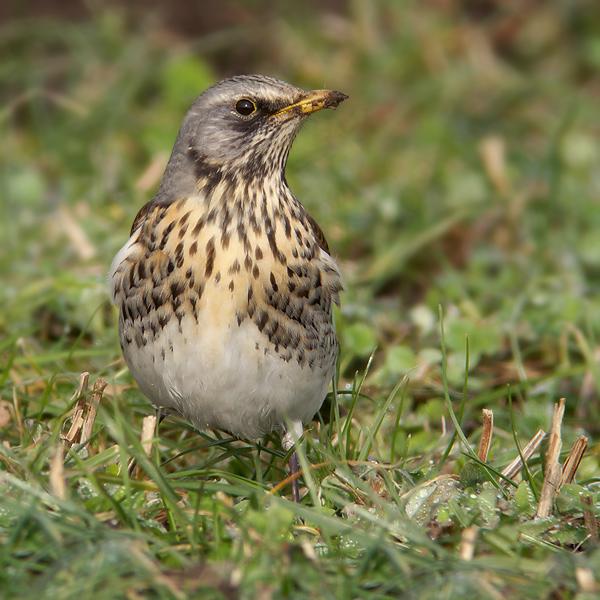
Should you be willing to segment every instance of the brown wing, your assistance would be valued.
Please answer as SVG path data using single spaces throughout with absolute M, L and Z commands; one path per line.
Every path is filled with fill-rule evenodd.
M 154 206 L 154 202 L 155 201 L 151 200 L 143 206 L 138 212 L 135 217 L 130 231 L 131 236 L 134 232 L 143 222 L 148 213 L 151 211 Z
M 329 254 L 330 253 L 328 244 L 324 234 L 320 227 L 314 218 L 310 214 L 306 213 L 306 217 L 308 222 L 311 227 L 316 240 L 320 248 Z

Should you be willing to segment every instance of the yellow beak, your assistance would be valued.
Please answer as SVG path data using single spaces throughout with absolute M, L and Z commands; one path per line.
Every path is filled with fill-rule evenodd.
M 298 101 L 277 111 L 273 116 L 279 116 L 285 114 L 307 115 L 325 108 L 335 108 L 349 96 L 341 92 L 332 90 L 315 90 L 308 93 Z

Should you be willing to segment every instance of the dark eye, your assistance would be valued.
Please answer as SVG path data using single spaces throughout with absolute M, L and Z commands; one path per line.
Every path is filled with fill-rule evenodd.
M 235 108 L 238 113 L 244 116 L 248 116 L 256 111 L 256 105 L 252 100 L 245 98 L 239 100 L 236 104 Z

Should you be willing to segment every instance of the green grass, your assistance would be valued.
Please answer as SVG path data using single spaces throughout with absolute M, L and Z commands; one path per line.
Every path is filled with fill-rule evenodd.
M 31 18 L 0 24 L 0 238 L 0 466 L 0 588 L 5 598 L 298 598 L 595 598 L 598 593 L 582 585 L 582 573 L 600 574 L 600 548 L 584 522 L 582 497 L 590 497 L 592 517 L 600 517 L 600 371 L 598 337 L 600 333 L 600 125 L 600 17 L 592 1 L 525 3 L 521 9 L 469 10 L 458 3 L 354 2 L 338 16 L 289 5 L 290 12 L 186 41 L 167 35 L 155 19 L 132 21 L 119 12 L 98 9 L 83 23 Z M 275 438 L 256 446 L 215 433 L 199 433 L 173 417 L 163 422 L 148 459 L 139 443 L 142 418 L 151 412 L 124 365 L 118 345 L 115 312 L 108 302 L 106 272 L 139 207 L 150 198 L 184 112 L 195 95 L 221 75 L 238 71 L 239 47 L 248 49 L 245 66 L 307 86 L 340 88 L 352 97 L 339 111 L 315 116 L 296 140 L 287 171 L 291 187 L 323 227 L 345 275 L 346 289 L 336 319 L 342 347 L 337 394 L 305 435 L 300 451 L 306 494 L 300 506 L 289 502 L 284 453 Z M 540 427 L 548 430 L 554 401 L 567 397 L 562 457 L 580 434 L 591 438 L 575 483 L 562 488 L 550 519 L 533 518 L 543 479 L 543 450 L 533 456 L 523 480 L 512 486 L 498 475 Z M 109 381 L 88 447 L 71 449 L 64 459 L 65 496 L 51 481 L 52 458 L 66 429 L 80 372 Z M 493 409 L 496 429 L 486 470 L 472 458 L 481 434 L 481 408 Z M 478 526 L 473 560 L 461 559 L 459 549 L 465 528 Z M 141 473 L 133 479 L 122 466 L 136 457 Z

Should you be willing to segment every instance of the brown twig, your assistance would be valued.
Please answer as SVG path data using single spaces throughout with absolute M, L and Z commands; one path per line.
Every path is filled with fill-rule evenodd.
M 562 446 L 561 428 L 565 407 L 565 399 L 561 398 L 558 403 L 555 404 L 550 434 L 549 446 L 546 455 L 545 476 L 536 515 L 537 518 L 544 518 L 550 516 L 552 512 L 553 500 L 560 486 L 561 476 L 562 475 L 559 460 L 560 451 Z
M 588 438 L 584 436 L 580 436 L 574 443 L 571 448 L 570 452 L 563 465 L 560 486 L 571 483 L 574 479 L 578 468 L 588 445 Z
M 521 455 L 517 456 L 513 461 L 506 466 L 502 472 L 502 474 L 505 478 L 514 479 L 524 466 L 522 458 L 526 461 L 533 455 L 541 443 L 546 434 L 546 431 L 540 429 L 531 439 L 522 450 Z
M 493 432 L 493 411 L 488 409 L 482 409 L 482 430 L 478 450 L 478 457 L 483 462 L 487 462 L 488 455 L 492 440 Z
M 386 471 L 395 468 L 395 465 L 387 463 L 375 463 L 371 461 L 365 461 L 351 460 L 347 459 L 339 462 L 351 467 L 368 466 L 376 470 Z M 303 476 L 303 469 L 299 469 L 298 471 L 286 477 L 269 490 L 269 495 L 274 495 L 293 482 Z M 322 468 L 331 466 L 339 463 L 334 463 L 330 461 L 326 461 L 318 463 L 310 464 L 309 467 L 311 471 L 317 470 Z

